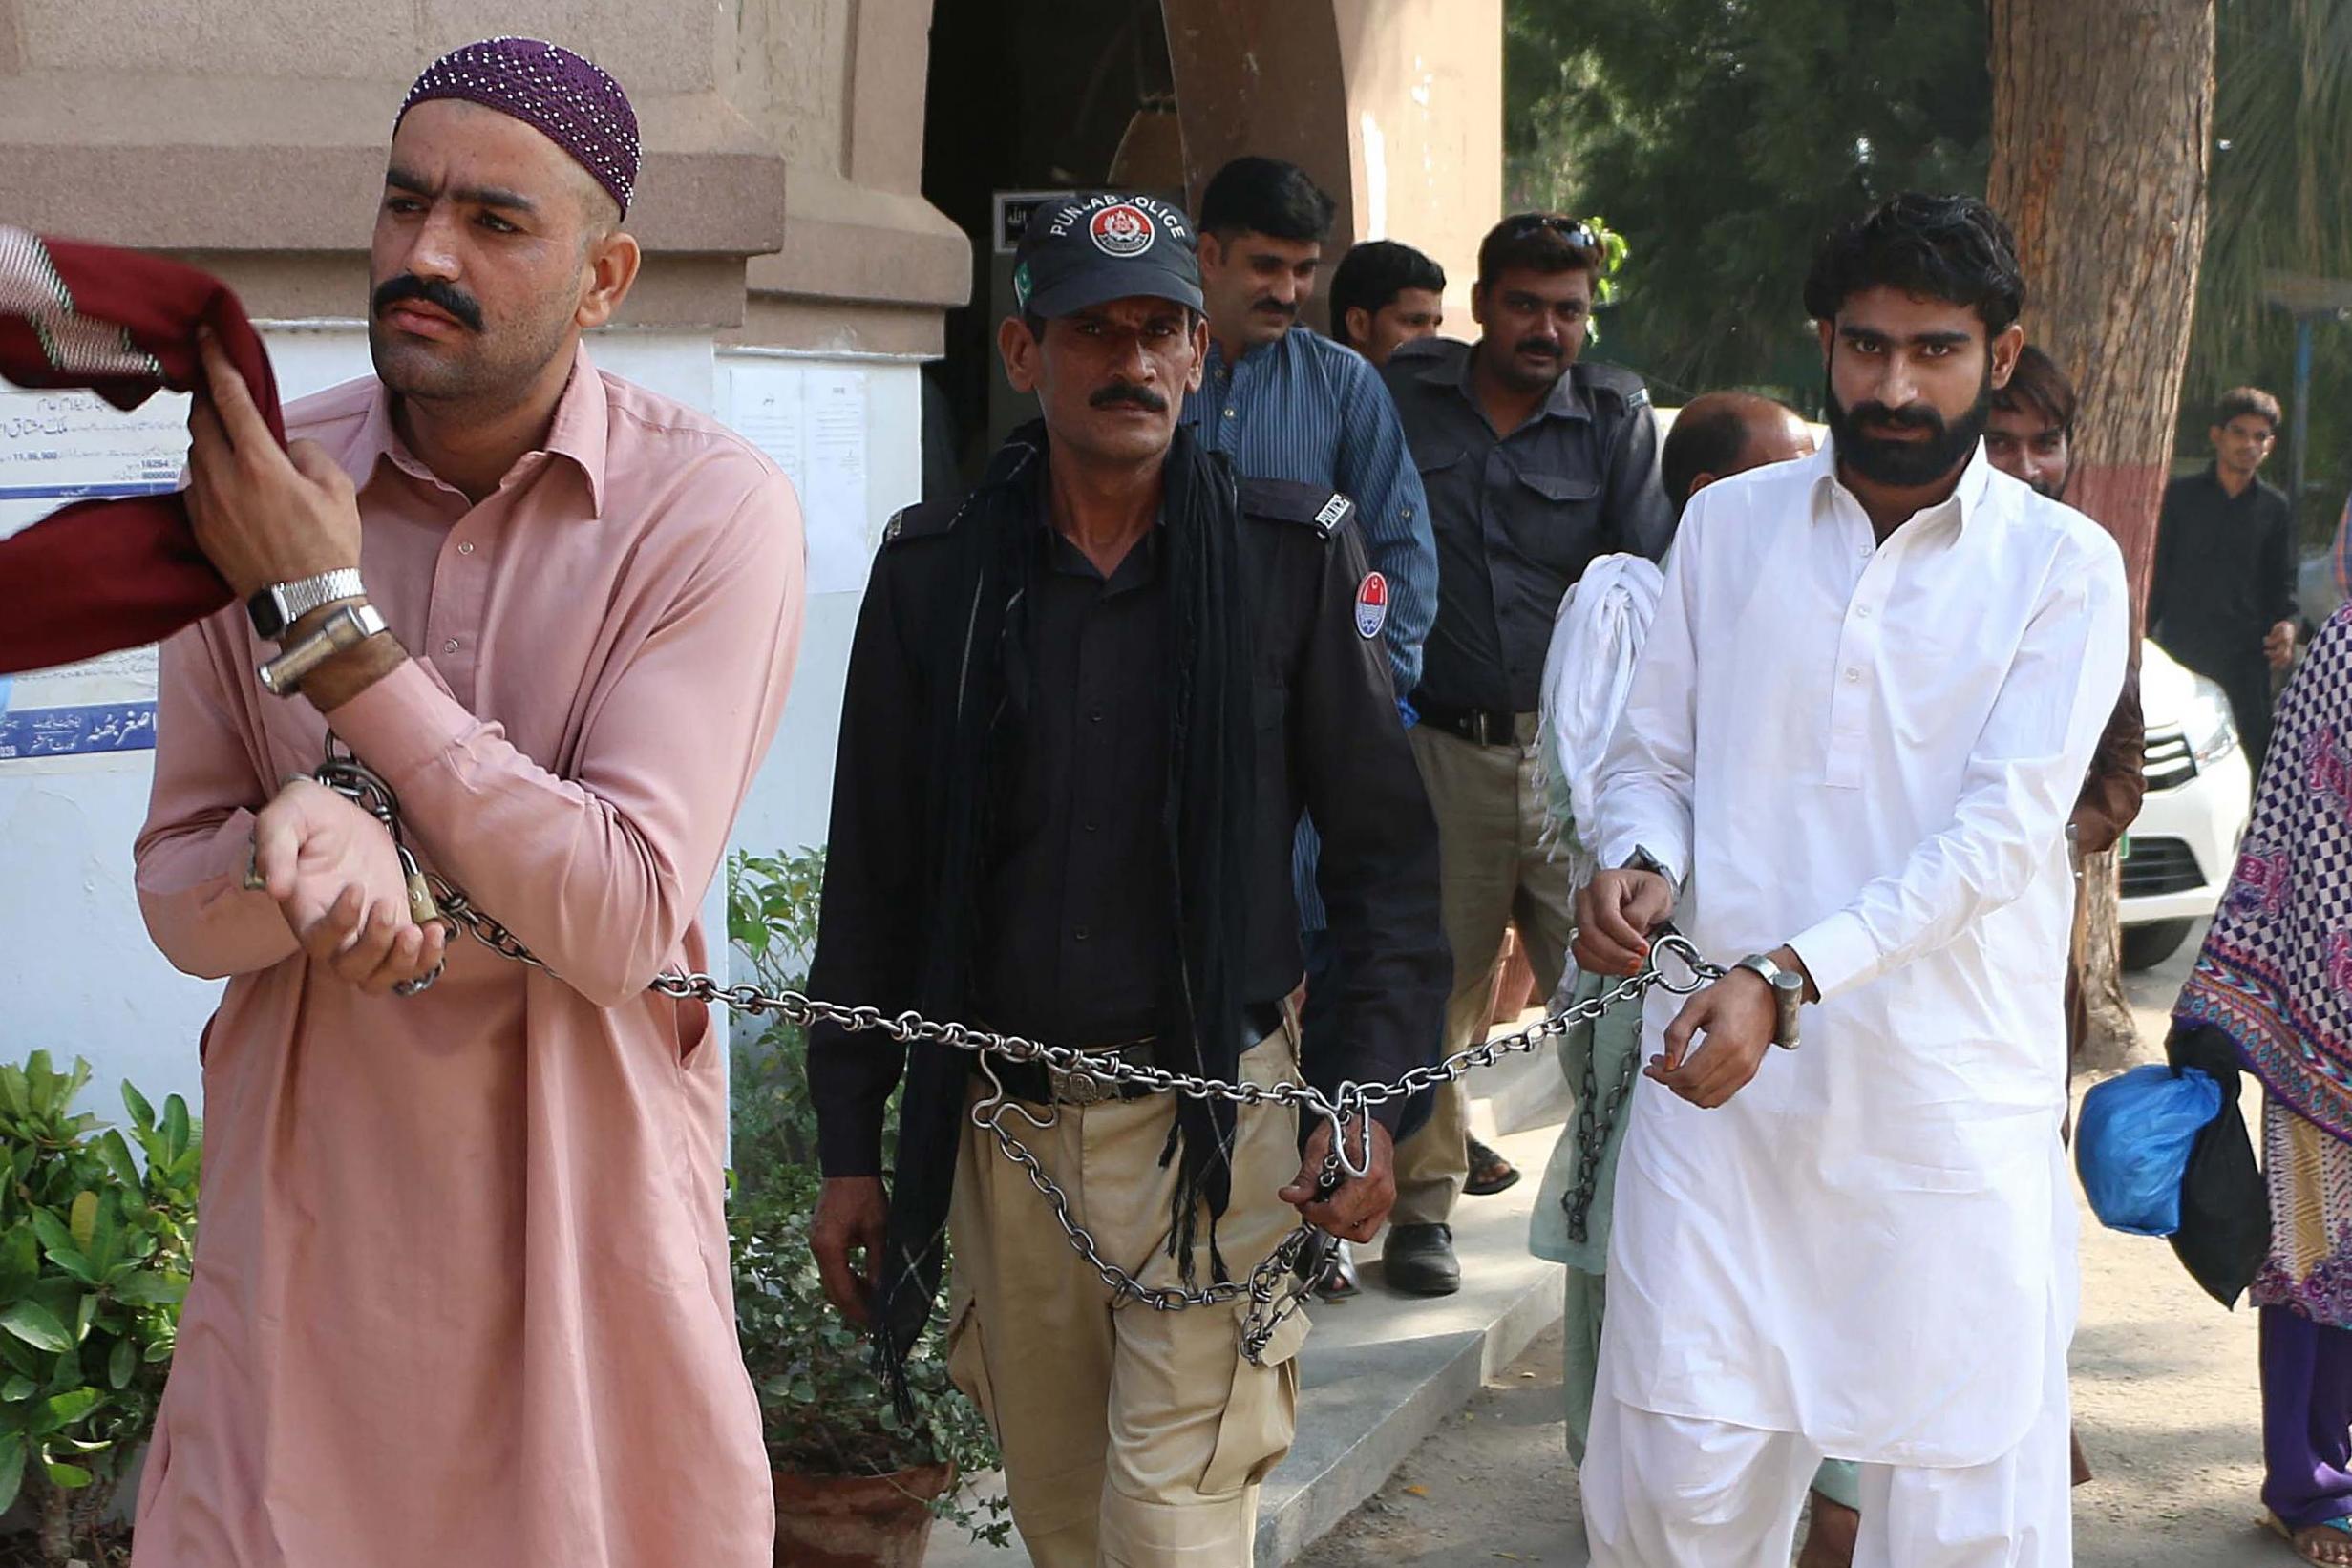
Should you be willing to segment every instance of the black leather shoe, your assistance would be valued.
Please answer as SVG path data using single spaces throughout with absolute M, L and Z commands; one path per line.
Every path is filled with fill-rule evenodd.
M 1391 1288 L 1415 1296 L 1443 1296 L 1457 1292 L 1461 1282 L 1460 1269 L 1451 1243 L 1451 1227 L 1441 1222 L 1392 1225 L 1386 1240 L 1383 1255 L 1385 1279 Z

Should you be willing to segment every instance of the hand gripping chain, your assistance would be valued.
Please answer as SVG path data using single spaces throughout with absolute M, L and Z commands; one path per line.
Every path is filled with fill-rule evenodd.
M 1325 1238 L 1317 1228 L 1302 1222 L 1247 1277 L 1193 1288 L 1147 1285 L 1102 1256 L 1090 1233 L 1072 1217 L 1069 1197 L 1005 1121 L 1010 1115 L 1040 1131 L 1053 1125 L 1054 1107 L 1042 1117 L 1006 1092 L 996 1071 L 997 1063 L 1039 1063 L 1056 1073 L 1240 1106 L 1285 1105 L 1323 1119 L 1331 1132 L 1318 1190 L 1326 1197 L 1346 1179 L 1366 1176 L 1370 1167 L 1369 1110 L 1453 1081 L 1506 1055 L 1529 1051 L 1656 987 L 1691 995 L 1724 975 L 1686 938 L 1670 930 L 1656 937 L 1642 970 L 1512 1035 L 1491 1038 L 1388 1082 L 1344 1082 L 1330 1095 L 1308 1084 L 1287 1081 L 1271 1085 L 1200 1077 L 1126 1059 L 923 1017 L 911 1010 L 889 1016 L 874 1006 L 846 1006 L 795 991 L 766 992 L 751 985 L 726 985 L 709 974 L 663 972 L 650 983 L 651 992 L 756 1017 L 773 1016 L 803 1028 L 823 1022 L 850 1031 L 879 1031 L 899 1045 L 934 1044 L 972 1053 L 990 1089 L 969 1112 L 973 1127 L 990 1135 L 1046 1198 L 1063 1234 L 1118 1302 L 1131 1301 L 1158 1311 L 1227 1304 L 1246 1296 L 1253 1304 L 1242 1330 L 1242 1354 L 1256 1366 L 1281 1323 L 1299 1310 Z M 437 874 L 420 872 L 403 846 L 399 849 L 414 909 L 466 931 L 501 957 L 553 973 L 517 938 Z M 313 776 L 385 822 L 399 845 L 396 798 L 384 780 L 330 739 L 328 759 Z M 431 985 L 438 970 L 402 992 L 411 995 Z M 1677 979 L 1660 966 L 1669 957 L 1685 972 Z M 1597 1140 L 1588 1140 L 1588 1160 L 1597 1159 Z

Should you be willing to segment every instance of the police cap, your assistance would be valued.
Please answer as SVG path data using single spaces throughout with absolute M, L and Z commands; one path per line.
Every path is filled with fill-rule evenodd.
M 1033 211 L 1016 252 L 1014 282 L 1016 307 L 1025 314 L 1049 319 L 1118 299 L 1142 296 L 1169 300 L 1197 312 L 1204 308 L 1191 222 L 1180 209 L 1157 199 L 1137 194 L 1108 192 L 1059 199 Z

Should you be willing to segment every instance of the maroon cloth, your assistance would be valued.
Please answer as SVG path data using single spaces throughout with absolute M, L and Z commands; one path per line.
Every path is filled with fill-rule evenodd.
M 29 388 L 85 388 L 128 411 L 161 390 L 194 391 L 202 380 L 196 328 L 206 324 L 244 376 L 274 435 L 286 439 L 276 386 L 265 350 L 234 294 L 215 278 L 180 264 L 117 248 L 47 238 L 0 225 L 0 378 Z M 0 542 L 0 674 L 57 666 L 159 640 L 227 603 L 231 592 L 196 544 L 180 495 L 74 502 Z

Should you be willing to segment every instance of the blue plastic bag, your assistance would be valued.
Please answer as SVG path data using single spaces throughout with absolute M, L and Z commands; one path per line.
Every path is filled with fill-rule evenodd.
M 2195 1137 L 2217 1115 L 2223 1100 L 2221 1087 L 2203 1070 L 2151 1063 L 2091 1087 L 2085 1096 L 2074 1133 L 2075 1162 L 2089 1204 L 2099 1220 L 2109 1229 L 2149 1236 L 2170 1236 L 2180 1227 L 2181 1185 Z

